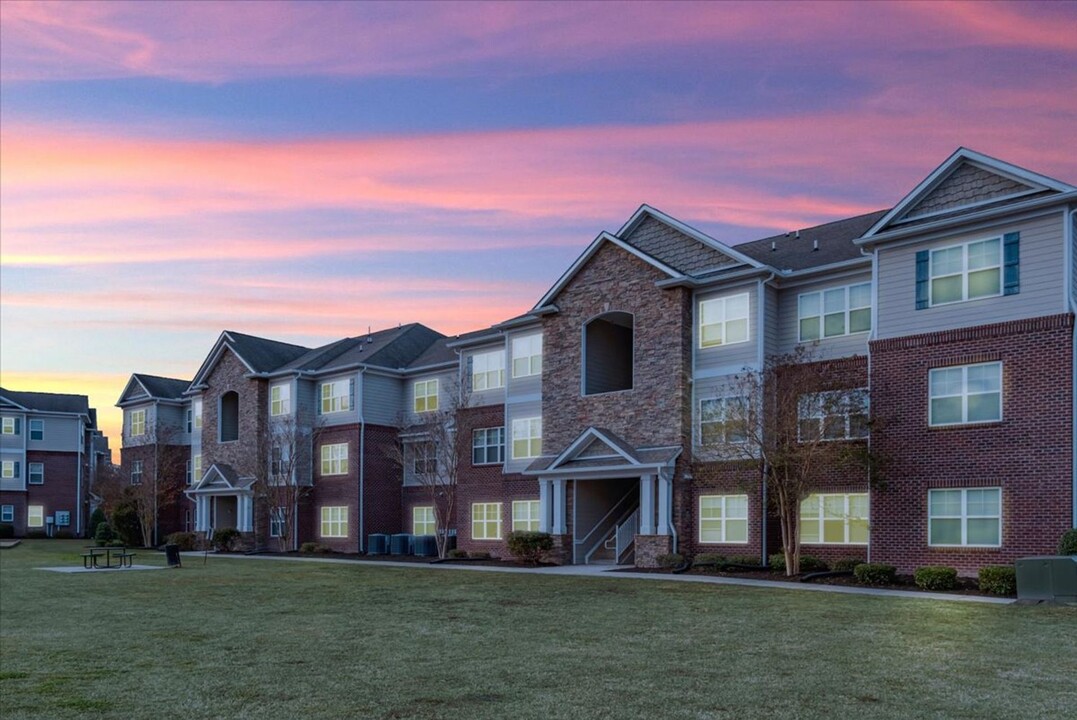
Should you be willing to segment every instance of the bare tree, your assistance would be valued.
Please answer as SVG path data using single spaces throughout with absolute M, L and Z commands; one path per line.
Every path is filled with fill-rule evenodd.
M 124 497 L 134 506 L 140 522 L 143 543 L 144 547 L 151 547 L 158 539 L 159 514 L 178 500 L 184 481 L 189 448 L 179 443 L 180 430 L 172 426 L 156 423 L 149 429 L 151 454 L 147 468 L 145 463 L 137 474 L 129 467 L 125 474 L 130 483 Z
M 281 418 L 273 418 L 264 428 L 264 438 L 257 444 L 260 452 L 268 453 L 268 460 L 262 472 L 253 473 L 258 479 L 254 486 L 256 498 L 266 510 L 271 537 L 276 536 L 280 551 L 285 552 L 293 549 L 298 533 L 297 521 L 299 507 L 312 490 L 309 474 L 318 427 L 305 427 L 293 413 Z
M 746 462 L 756 467 L 766 486 L 767 494 L 778 515 L 787 575 L 798 574 L 800 567 L 800 505 L 816 487 L 820 470 L 835 465 L 866 468 L 869 482 L 878 480 L 879 462 L 865 440 L 872 425 L 865 392 L 848 388 L 829 363 L 818 361 L 812 348 L 801 348 L 792 353 L 769 358 L 761 371 L 746 370 L 733 378 L 724 399 L 701 402 L 701 446 L 717 460 Z

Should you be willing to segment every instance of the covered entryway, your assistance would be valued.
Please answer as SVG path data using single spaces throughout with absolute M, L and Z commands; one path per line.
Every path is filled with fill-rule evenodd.
M 240 478 L 231 466 L 223 463 L 217 463 L 210 466 L 196 485 L 184 493 L 195 502 L 195 530 L 210 535 L 216 529 L 233 528 L 242 533 L 253 531 L 253 490 L 254 478 Z

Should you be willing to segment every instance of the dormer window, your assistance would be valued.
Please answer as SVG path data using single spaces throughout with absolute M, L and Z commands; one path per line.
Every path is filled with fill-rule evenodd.
M 632 314 L 621 312 L 610 312 L 589 321 L 584 328 L 583 395 L 591 395 L 633 389 L 633 355 L 634 320 Z

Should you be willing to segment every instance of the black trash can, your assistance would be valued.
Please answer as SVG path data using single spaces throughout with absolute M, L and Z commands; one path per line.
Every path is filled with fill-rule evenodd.
M 181 563 L 180 550 L 178 544 L 165 544 L 165 551 L 168 567 L 180 567 Z

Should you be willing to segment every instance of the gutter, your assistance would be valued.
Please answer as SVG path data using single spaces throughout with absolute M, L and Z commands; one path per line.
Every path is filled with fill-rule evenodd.
M 358 495 L 358 553 L 364 553 L 365 512 L 364 501 L 365 494 L 364 490 L 365 482 L 365 444 L 364 375 L 366 368 L 362 367 L 359 371 L 357 410 L 360 423 L 359 440 L 359 472 Z
M 1065 285 L 1066 303 L 1070 312 L 1077 316 L 1077 298 L 1074 297 L 1076 279 L 1073 274 L 1074 253 L 1077 253 L 1075 230 L 1077 222 L 1077 210 L 1070 209 L 1063 216 L 1064 255 L 1065 261 L 1064 276 L 1067 281 Z M 1077 329 L 1071 337 L 1071 429 L 1072 433 L 1071 460 L 1072 485 L 1071 489 L 1072 511 L 1072 526 L 1077 528 Z
M 761 563 L 764 567 L 767 563 L 768 551 L 767 543 L 768 527 L 768 496 L 766 470 L 765 465 L 761 470 L 760 484 L 761 488 L 761 550 L 762 556 Z M 777 273 L 771 273 L 769 277 L 760 282 L 760 286 L 764 291 L 761 295 L 759 306 L 759 333 L 758 342 L 759 372 L 763 371 L 765 359 L 765 335 L 763 331 L 765 316 L 763 304 L 765 297 L 765 287 L 775 279 Z
M 76 489 L 76 508 L 75 512 L 76 518 L 76 537 L 81 536 L 83 504 L 82 493 L 81 489 L 82 485 L 82 476 L 83 458 L 85 446 L 85 432 L 81 418 L 80 419 L 77 428 L 78 458 L 77 462 Z M 29 471 L 27 468 L 27 479 L 29 476 Z M 27 427 L 27 435 L 30 433 Z

